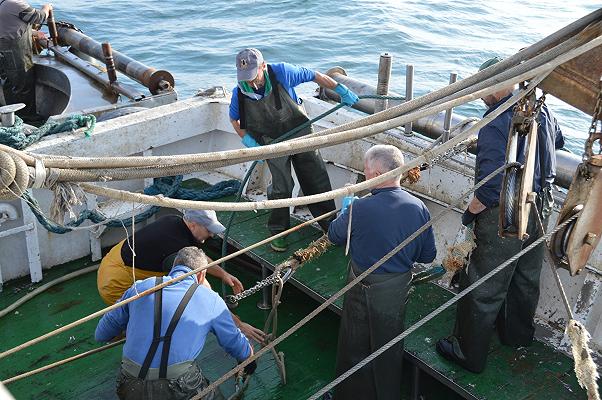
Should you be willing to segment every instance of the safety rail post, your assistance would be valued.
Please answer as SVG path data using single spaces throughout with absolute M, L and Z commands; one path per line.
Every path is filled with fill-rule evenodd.
M 392 59 L 391 55 L 386 52 L 380 55 L 380 56 L 377 85 L 376 92 L 377 95 L 384 96 L 388 95 L 389 87 L 389 83 L 391 75 Z M 385 110 L 388 106 L 388 100 L 384 99 L 379 99 L 375 101 L 375 113 Z
M 111 84 L 117 81 L 117 77 L 115 64 L 114 60 L 111 45 L 107 41 L 102 44 L 102 49 L 105 60 L 105 63 L 107 71 L 108 79 Z
M 49 33 L 51 37 L 54 46 L 58 46 L 59 41 L 58 40 L 58 33 L 53 13 L 52 9 L 51 11 L 50 9 L 47 20 L 47 24 L 49 29 Z
M 413 87 L 414 81 L 414 65 L 410 64 L 406 64 L 406 83 L 405 100 L 406 102 L 412 100 L 414 91 Z M 407 122 L 409 123 L 405 124 L 404 131 L 406 136 L 412 136 L 412 122 Z
M 257 303 L 257 307 L 262 310 L 268 310 L 272 307 L 270 295 L 271 293 L 271 286 L 267 286 L 262 289 L 262 299 Z M 266 279 L 269 275 L 269 272 L 266 266 L 262 264 L 262 281 Z
M 444 120 L 444 125 L 443 129 L 444 129 L 442 137 L 442 142 L 445 142 L 449 140 L 450 136 L 451 123 L 453 115 L 453 107 L 446 110 Z M 457 80 L 457 73 L 453 72 L 450 75 L 449 83 L 450 85 L 456 82 Z

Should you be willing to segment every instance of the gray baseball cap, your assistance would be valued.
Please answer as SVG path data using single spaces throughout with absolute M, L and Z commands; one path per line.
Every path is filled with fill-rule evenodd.
M 190 210 L 188 209 L 184 211 L 183 217 L 188 221 L 196 223 L 202 225 L 206 228 L 212 233 L 217 234 L 222 233 L 226 228 L 221 224 L 217 218 L 215 211 L 211 210 Z
M 257 76 L 258 68 L 264 61 L 263 57 L 261 53 L 258 49 L 252 48 L 246 48 L 238 53 L 236 57 L 237 77 L 237 81 L 249 81 L 254 80 Z

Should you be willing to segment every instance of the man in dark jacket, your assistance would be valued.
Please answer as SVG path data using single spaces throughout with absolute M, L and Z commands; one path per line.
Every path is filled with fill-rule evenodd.
M 40 39 L 45 37 L 43 33 L 33 30 L 33 26 L 44 24 L 52 8 L 52 4 L 46 4 L 39 10 L 32 7 L 26 2 L 22 0 L 0 0 L 0 106 L 8 104 L 25 103 L 27 107 L 23 113 L 30 114 L 35 114 L 35 78 L 33 73 L 32 48 L 32 39 L 34 35 Z
M 415 262 L 430 263 L 436 258 L 436 249 L 433 231 L 430 227 L 400 251 L 347 292 L 344 299 L 337 354 L 336 371 L 337 376 L 342 374 L 401 333 L 404 328 L 405 305 L 412 276 L 411 270 Z M 329 228 L 328 237 L 334 244 L 343 245 L 347 244 L 348 226 L 352 220 L 349 242 L 351 257 L 348 281 L 352 280 L 374 264 L 430 220 L 430 213 L 423 202 L 400 187 L 400 175 L 372 188 L 372 195 L 355 201 L 332 222 Z M 401 399 L 400 384 L 404 343 L 400 342 L 338 385 L 335 391 L 336 400 L 355 399 Z M 365 179 L 371 179 L 404 165 L 403 155 L 399 149 L 390 145 L 375 145 L 367 151 L 364 161 Z
M 485 367 L 491 337 L 495 326 L 503 344 L 516 347 L 531 345 L 534 334 L 533 320 L 539 297 L 539 281 L 545 247 L 542 243 L 488 280 L 459 301 L 454 334 L 448 338 L 439 340 L 435 349 L 444 357 L 473 372 L 481 372 Z M 473 223 L 477 246 L 471 256 L 469 266 L 460 273 L 460 290 L 464 289 L 540 237 L 541 233 L 536 221 L 535 208 L 531 209 L 527 231 L 529 238 L 524 242 L 515 237 L 498 237 L 499 200 L 503 177 L 501 173 L 477 190 L 462 218 L 464 226 Z M 555 148 L 563 147 L 564 141 L 560 128 L 548 108 L 544 105 L 540 111 L 533 188 L 537 194 L 537 207 L 541 217 L 545 222 L 553 204 L 551 189 L 556 173 Z M 481 129 L 478 136 L 475 178 L 476 184 L 504 164 L 507 144 L 513 112 L 511 107 Z M 512 95 L 512 87 L 482 98 L 488 107 L 485 117 L 507 100 Z M 494 58 L 484 63 L 480 69 L 484 69 L 501 60 Z M 524 140 L 518 143 L 520 148 L 525 145 Z M 520 156 L 517 162 L 525 162 Z

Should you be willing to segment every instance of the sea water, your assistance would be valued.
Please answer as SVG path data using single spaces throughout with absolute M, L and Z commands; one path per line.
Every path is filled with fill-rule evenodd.
M 415 97 L 448 85 L 450 72 L 457 72 L 460 79 L 475 73 L 482 62 L 493 56 L 507 57 L 600 7 L 600 2 L 591 0 L 473 1 L 329 0 L 268 1 L 264 0 L 173 0 L 167 1 L 83 0 L 64 0 L 54 3 L 56 19 L 74 23 L 88 35 L 99 41 L 110 41 L 113 48 L 157 69 L 168 69 L 175 77 L 177 90 L 181 98 L 191 97 L 198 89 L 221 85 L 231 89 L 236 84 L 235 55 L 241 48 L 258 47 L 268 62 L 286 61 L 324 72 L 333 66 L 341 66 L 354 78 L 376 85 L 380 53 L 387 52 L 394 56 L 390 90 L 403 94 L 405 90 L 405 64 L 415 65 Z M 549 96 L 547 102 L 559 121 L 571 150 L 580 154 L 591 120 L 589 116 L 562 102 Z M 480 117 L 486 108 L 481 101 L 474 101 L 455 110 L 460 115 Z M 298 88 L 301 95 L 311 95 L 316 84 L 307 83 Z

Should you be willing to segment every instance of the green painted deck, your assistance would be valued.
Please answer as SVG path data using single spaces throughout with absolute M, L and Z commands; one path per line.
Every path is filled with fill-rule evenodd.
M 473 374 L 445 360 L 436 353 L 434 346 L 437 340 L 450 334 L 455 320 L 455 307 L 451 307 L 427 324 L 405 339 L 406 358 L 419 367 L 422 375 L 427 374 L 451 388 L 458 394 L 466 398 L 489 399 L 586 399 L 587 395 L 578 385 L 573 369 L 573 363 L 570 358 L 539 342 L 530 347 L 515 350 L 495 342 L 491 346 L 487 369 L 481 374 Z M 347 273 L 347 259 L 342 248 L 333 247 L 317 260 L 308 263 L 298 270 L 291 280 L 292 284 L 315 299 L 322 302 L 344 286 Z M 406 313 L 406 327 L 411 326 L 454 295 L 450 292 L 432 283 L 412 287 Z M 238 213 L 231 228 L 229 242 L 236 247 L 243 248 L 270 236 L 266 226 L 269 211 Z M 266 244 L 252 251 L 251 257 L 271 269 L 288 258 L 297 249 L 306 247 L 310 242 L 321 236 L 321 231 L 313 227 L 307 227 L 288 236 L 289 250 L 284 253 L 275 253 Z M 217 214 L 222 221 L 227 221 L 230 214 L 226 212 Z M 343 299 L 338 299 L 335 304 L 339 312 Z M 293 218 L 293 225 L 301 223 Z
M 586 399 L 586 394 L 578 386 L 572 370 L 572 360 L 539 343 L 530 348 L 515 351 L 495 343 L 492 347 L 487 370 L 482 374 L 476 375 L 455 367 L 438 356 L 433 349 L 435 341 L 451 332 L 456 310 L 450 309 L 406 339 L 405 344 L 407 358 L 421 368 L 421 393 L 428 399 L 454 399 L 459 397 L 438 382 L 444 382 L 466 398 L 502 399 Z M 338 325 L 338 317 L 332 311 L 325 311 L 277 347 L 284 352 L 289 382 L 282 386 L 274 362 L 268 357 L 262 358 L 245 394 L 245 399 L 305 399 L 333 379 Z M 16 312 L 0 319 L 0 352 L 8 349 L 100 309 L 104 306 L 96 291 L 96 275 L 92 273 L 59 285 L 21 306 Z M 8 385 L 8 389 L 18 399 L 115 399 L 114 383 L 121 356 L 121 346 Z M 291 285 L 286 284 L 279 312 L 279 331 L 283 332 L 314 309 L 317 304 L 308 300 L 308 295 L 319 301 L 329 297 L 344 285 L 347 261 L 341 248 L 333 248 L 318 260 L 305 265 L 295 275 Z M 96 320 L 0 360 L 0 380 L 97 347 L 93 339 Z M 238 247 L 245 247 L 269 236 L 266 227 L 267 211 L 238 213 L 232 229 L 231 242 Z M 431 284 L 416 286 L 411 293 L 406 316 L 407 326 L 419 320 L 451 296 L 450 292 Z M 26 278 L 6 284 L 0 295 L 0 309 L 7 306 L 36 286 L 90 264 L 85 259 L 45 271 L 43 283 L 31 285 Z M 219 347 L 214 340 L 209 340 L 201 355 L 201 365 L 210 380 L 215 380 L 235 364 Z M 262 294 L 258 293 L 241 302 L 235 312 L 245 321 L 261 327 L 267 314 L 255 306 Z M 317 229 L 310 227 L 289 236 L 290 251 L 303 247 L 321 235 Z M 275 266 L 289 255 L 271 251 L 267 245 L 255 250 L 250 256 L 267 266 Z M 248 287 L 258 280 L 257 274 L 230 263 L 227 267 Z M 411 369 L 409 363 L 401 380 L 404 390 L 404 398 L 410 398 Z M 228 396 L 232 391 L 232 383 L 221 386 L 223 393 Z M 198 182 L 188 182 L 188 186 L 203 186 Z M 221 213 L 220 217 L 224 222 L 229 213 Z
M 245 399 L 282 399 L 305 398 L 317 391 L 332 379 L 339 319 L 325 313 L 277 349 L 285 353 L 289 381 L 287 385 L 282 385 L 275 365 L 269 354 L 261 359 L 245 394 Z M 0 319 L 0 349 L 5 350 L 104 307 L 96 289 L 96 273 L 91 273 L 55 287 L 26 303 L 17 312 Z M 121 356 L 121 345 L 117 347 L 13 383 L 6 386 L 16 399 L 115 399 L 115 379 Z M 93 335 L 97 319 L 10 356 L 0 361 L 0 379 L 5 379 L 97 347 Z M 212 336 L 202 352 L 200 364 L 210 380 L 215 380 L 235 365 L 235 361 L 226 354 Z M 305 296 L 296 291 L 287 291 L 283 297 L 283 304 L 279 313 L 279 326 L 286 330 L 312 310 L 312 304 L 307 304 Z M 36 286 L 24 279 L 6 284 L 0 295 L 0 308 L 4 308 Z M 254 306 L 261 297 L 257 293 L 235 311 L 245 321 L 261 327 L 267 314 Z M 90 262 L 75 262 L 45 272 L 45 282 L 81 267 Z M 256 282 L 257 276 L 238 269 L 236 274 L 246 286 Z M 223 395 L 230 395 L 233 390 L 233 383 L 222 385 Z

